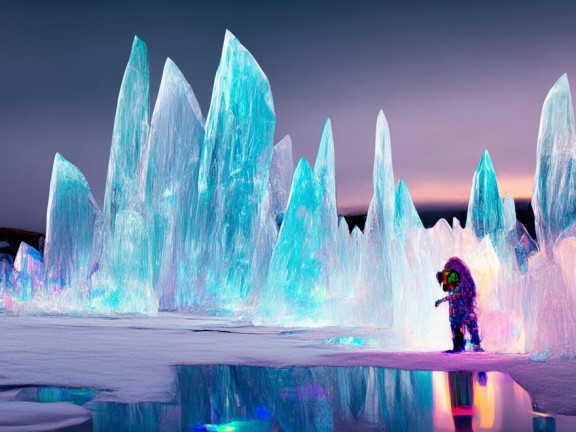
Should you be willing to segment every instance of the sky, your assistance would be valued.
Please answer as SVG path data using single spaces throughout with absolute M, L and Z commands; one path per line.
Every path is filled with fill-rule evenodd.
M 56 151 L 83 171 L 98 203 L 102 204 L 117 96 L 134 34 L 148 44 L 153 107 L 166 56 L 177 64 L 191 84 L 206 117 L 225 32 L 229 29 L 254 56 L 270 80 L 277 118 L 275 142 L 290 134 L 295 158 L 314 160 L 325 119 L 331 118 L 335 142 L 338 209 L 347 214 L 365 211 L 371 197 L 375 126 L 378 110 L 383 109 L 390 126 L 395 177 L 405 179 L 417 205 L 467 202 L 474 170 L 485 148 L 489 151 L 496 169 L 502 194 L 509 192 L 518 199 L 531 197 L 540 111 L 548 90 L 563 73 L 576 80 L 576 4 L 565 1 L 469 1 L 465 0 L 333 1 L 82 1 L 0 1 L 0 226 L 44 231 L 51 170 Z

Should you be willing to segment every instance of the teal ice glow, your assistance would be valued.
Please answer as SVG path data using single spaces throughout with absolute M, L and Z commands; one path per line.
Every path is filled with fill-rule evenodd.
M 438 286 L 434 276 L 450 256 L 460 256 L 468 263 L 478 284 L 479 320 L 485 349 L 495 351 L 571 354 L 576 351 L 576 303 L 573 264 L 576 253 L 576 179 L 573 168 L 576 155 L 576 138 L 572 102 L 566 75 L 555 84 L 544 102 L 538 139 L 536 177 L 533 199 L 538 245 L 516 218 L 512 196 L 502 198 L 494 167 L 487 151 L 483 154 L 474 173 L 466 227 L 440 219 L 434 228 L 424 229 L 405 182 L 394 179 L 390 128 L 382 110 L 377 115 L 374 147 L 373 190 L 364 231 L 354 227 L 351 233 L 337 206 L 334 139 L 330 119 L 324 125 L 314 166 L 302 159 L 294 170 L 291 139 L 287 136 L 274 146 L 275 114 L 270 82 L 252 55 L 230 32 L 226 33 L 206 121 L 189 83 L 171 59 L 166 61 L 156 103 L 150 117 L 147 46 L 135 37 L 120 89 L 113 131 L 104 201 L 101 212 L 82 173 L 61 155 L 56 155 L 51 177 L 44 254 L 23 243 L 13 263 L 11 257 L 0 256 L 0 308 L 10 311 L 85 314 L 157 314 L 159 310 L 182 310 L 204 315 L 234 316 L 262 325 L 311 326 L 369 326 L 387 332 L 382 344 L 388 349 L 438 350 L 451 338 L 443 308 L 434 309 Z

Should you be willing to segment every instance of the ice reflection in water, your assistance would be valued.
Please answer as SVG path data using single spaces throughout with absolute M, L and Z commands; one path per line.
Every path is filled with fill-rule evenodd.
M 576 430 L 575 418 L 563 416 L 558 425 L 554 418 L 534 413 L 529 395 L 506 374 L 495 372 L 430 372 L 368 367 L 300 367 L 281 369 L 240 366 L 208 365 L 206 366 L 178 366 L 176 393 L 173 401 L 166 403 L 141 402 L 132 404 L 106 401 L 107 396 L 88 390 L 46 388 L 22 390 L 19 398 L 44 402 L 69 401 L 89 408 L 93 413 L 94 430 L 207 432 L 212 431 L 240 432 L 245 431 L 416 431 L 439 430 L 476 431 L 539 431 Z

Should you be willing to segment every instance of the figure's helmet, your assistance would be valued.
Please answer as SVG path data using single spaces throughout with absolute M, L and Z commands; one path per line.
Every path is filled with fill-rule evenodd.
M 437 272 L 436 277 L 437 281 L 442 284 L 443 291 L 449 291 L 459 284 L 460 280 L 460 276 L 459 276 L 458 272 L 452 269 L 444 269 L 443 271 Z

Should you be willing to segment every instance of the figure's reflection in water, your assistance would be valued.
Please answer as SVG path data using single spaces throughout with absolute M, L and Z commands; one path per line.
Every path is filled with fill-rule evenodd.
M 451 409 L 455 430 L 459 432 L 473 432 L 474 404 L 474 384 L 475 374 L 478 384 L 484 387 L 487 382 L 487 376 L 485 372 L 474 373 L 465 371 L 448 372 L 448 377 L 451 405 Z
M 124 403 L 110 400 L 108 395 L 92 390 L 57 388 L 24 388 L 18 394 L 19 401 L 50 402 L 65 401 L 86 407 L 93 413 L 93 431 L 98 432 L 113 430 L 147 432 L 209 432 L 218 431 L 250 432 L 383 431 L 499 431 L 539 431 L 576 430 L 576 420 L 567 424 L 565 419 L 547 417 L 532 406 L 529 395 L 507 375 L 497 372 L 447 372 L 413 371 L 372 367 L 297 367 L 280 369 L 244 366 L 201 365 L 197 366 L 178 366 L 173 399 L 161 403 L 151 402 Z

